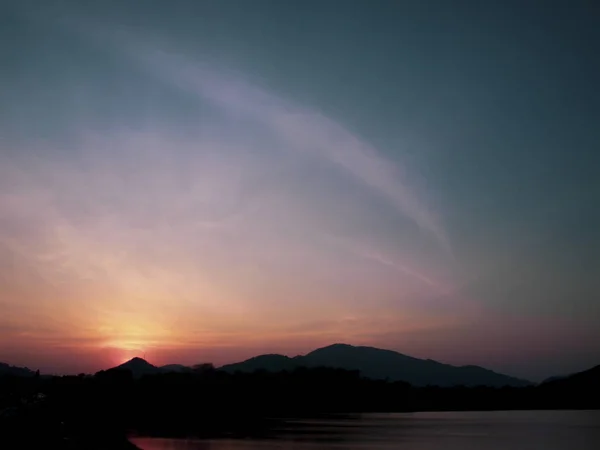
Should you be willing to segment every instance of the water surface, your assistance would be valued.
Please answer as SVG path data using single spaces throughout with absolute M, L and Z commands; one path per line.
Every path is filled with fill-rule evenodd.
M 344 415 L 329 419 L 307 420 L 289 420 L 274 430 L 267 438 L 255 439 L 218 439 L 212 440 L 131 438 L 132 442 L 143 450 L 247 450 L 270 449 L 353 449 L 454 450 L 583 450 L 600 449 L 600 411 L 508 411 L 504 412 L 446 412 Z

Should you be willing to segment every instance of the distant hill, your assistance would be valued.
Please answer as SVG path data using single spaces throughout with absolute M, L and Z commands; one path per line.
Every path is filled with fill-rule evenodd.
M 17 376 L 21 376 L 25 377 L 34 376 L 35 372 L 25 367 L 21 367 L 11 366 L 5 363 L 0 363 L 0 376 L 4 375 Z
M 242 362 L 223 366 L 218 369 L 232 373 L 236 371 L 251 372 L 259 370 L 265 370 L 271 372 L 291 371 L 298 367 L 307 366 L 301 357 L 290 358 L 286 356 L 277 354 L 266 354 L 251 358 Z
M 569 389 L 574 389 L 594 392 L 600 389 L 600 364 L 590 369 L 567 376 L 563 377 L 553 377 L 543 382 L 541 386 L 546 388 Z
M 109 370 L 115 371 L 116 370 L 130 370 L 134 378 L 138 378 L 146 375 L 150 375 L 157 374 L 161 372 L 160 368 L 153 365 L 141 358 L 136 357 L 120 365 Z
M 274 372 L 285 370 L 292 370 L 298 367 L 328 367 L 359 371 L 363 377 L 374 379 L 388 379 L 394 381 L 404 381 L 416 386 L 434 385 L 441 386 L 454 386 L 458 385 L 471 386 L 485 385 L 494 387 L 511 386 L 525 386 L 533 384 L 528 381 L 497 373 L 479 366 L 455 366 L 431 360 L 425 360 L 412 357 L 393 351 L 369 347 L 353 346 L 345 344 L 336 344 L 318 349 L 305 355 L 292 358 L 281 355 L 261 355 L 239 363 L 224 366 L 220 369 L 230 372 L 238 371 L 251 372 L 261 369 Z
M 574 409 L 596 409 L 600 408 L 600 365 L 587 370 L 564 377 L 557 378 L 547 381 L 539 385 L 538 390 L 543 394 L 542 398 L 546 399 L 550 402 L 563 408 Z
M 141 358 L 136 357 L 116 367 L 109 369 L 110 370 L 130 370 L 135 378 L 139 378 L 145 375 L 152 375 L 162 373 L 175 373 L 192 372 L 194 368 L 178 364 L 172 364 L 158 367 Z
M 563 379 L 568 377 L 568 375 L 561 375 L 557 376 L 552 376 L 547 378 L 543 380 L 540 384 L 543 384 L 559 380 Z
M 160 372 L 165 373 L 173 373 L 192 372 L 193 369 L 190 367 L 178 364 L 169 364 L 171 365 L 167 365 L 159 367 Z

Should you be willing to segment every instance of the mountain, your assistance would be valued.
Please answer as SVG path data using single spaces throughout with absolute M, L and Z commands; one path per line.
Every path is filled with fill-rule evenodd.
M 394 351 L 368 347 L 358 347 L 342 344 L 334 344 L 334 345 L 319 349 L 307 354 L 305 358 L 311 367 L 322 365 L 354 370 L 359 370 L 364 377 L 376 379 L 402 380 L 414 385 L 427 385 L 450 386 L 456 385 L 475 386 L 479 385 L 498 386 L 522 386 L 532 384 L 529 382 L 501 374 L 476 366 L 453 366 L 428 359 L 424 360 L 408 356 Z
M 552 376 L 545 379 L 539 385 L 547 383 L 564 379 L 568 377 L 568 375 L 560 375 L 556 376 Z
M 158 366 L 159 371 L 163 373 L 176 373 L 191 372 L 193 369 L 190 367 L 178 364 L 169 364 L 171 365 L 167 365 L 159 367 Z
M 292 358 L 281 355 L 264 355 L 255 357 L 239 363 L 223 366 L 220 370 L 250 372 L 261 369 L 272 371 L 292 370 L 298 367 L 316 367 L 320 366 L 360 371 L 362 376 L 373 379 L 388 379 L 392 381 L 404 381 L 416 386 L 434 385 L 441 386 L 453 386 L 457 385 L 472 386 L 484 385 L 496 387 L 509 386 L 525 386 L 533 384 L 528 381 L 501 374 L 476 366 L 453 366 L 428 359 L 424 360 L 405 355 L 394 351 L 370 347 L 354 346 L 343 344 L 335 344 L 330 346 L 318 349 L 305 355 Z
M 149 363 L 143 359 L 136 357 L 120 365 L 108 370 L 130 370 L 134 378 L 138 378 L 147 375 L 151 375 L 156 374 L 162 372 L 159 368 Z
M 554 377 L 543 382 L 541 386 L 545 388 L 549 388 L 566 390 L 571 389 L 575 390 L 596 391 L 600 386 L 600 364 L 590 369 L 567 376 L 563 377 Z
M 17 376 L 27 377 L 35 375 L 35 372 L 25 367 L 21 367 L 11 366 L 5 363 L 0 363 L 0 376 L 4 375 Z
M 291 371 L 300 366 L 306 366 L 306 364 L 302 364 L 301 357 L 290 358 L 284 355 L 272 354 L 267 354 L 251 358 L 240 363 L 236 363 L 223 366 L 218 369 L 232 373 L 237 371 L 246 372 L 253 372 L 259 370 L 265 370 L 271 372 Z
M 587 370 L 564 377 L 547 381 L 539 385 L 538 390 L 543 393 L 543 398 L 547 399 L 551 399 L 552 406 L 558 405 L 562 408 L 573 409 L 596 409 L 600 408 L 600 365 Z
M 172 364 L 159 367 L 153 365 L 141 358 L 136 357 L 127 362 L 108 370 L 130 370 L 136 379 L 145 375 L 150 375 L 162 373 L 174 373 L 190 372 L 194 369 L 190 367 L 178 364 Z

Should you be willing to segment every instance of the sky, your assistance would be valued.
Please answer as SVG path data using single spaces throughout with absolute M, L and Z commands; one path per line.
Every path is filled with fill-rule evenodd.
M 1 0 L 0 23 L 0 360 L 53 373 L 95 372 L 139 355 L 156 364 L 230 363 L 263 353 L 301 354 L 335 342 L 374 346 L 453 364 L 474 364 L 534 380 L 600 365 L 600 8 L 594 1 L 478 1 L 472 0 L 278 1 L 274 0 L 64 1 Z

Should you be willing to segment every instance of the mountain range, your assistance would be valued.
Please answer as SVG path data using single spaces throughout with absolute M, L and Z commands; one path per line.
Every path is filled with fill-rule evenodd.
M 376 348 L 343 344 L 334 344 L 329 346 L 315 350 L 303 356 L 290 357 L 274 354 L 262 355 L 237 363 L 223 366 L 219 369 L 229 372 L 252 372 L 258 370 L 264 370 L 274 372 L 285 370 L 293 370 L 299 367 L 329 367 L 350 370 L 358 370 L 365 378 L 395 381 L 404 381 L 416 386 L 436 385 L 445 387 L 458 385 L 469 386 L 483 385 L 496 387 L 509 386 L 525 386 L 533 384 L 529 381 L 497 373 L 493 371 L 476 366 L 454 366 L 427 359 L 419 359 L 393 351 Z
M 393 351 L 376 348 L 343 344 L 333 344 L 296 357 L 290 357 L 278 354 L 270 354 L 260 355 L 241 362 L 222 366 L 217 369 L 230 373 L 240 372 L 249 373 L 257 371 L 277 372 L 294 370 L 304 367 L 308 368 L 325 367 L 359 371 L 363 377 L 376 380 L 403 381 L 415 386 L 435 385 L 441 387 L 458 386 L 487 386 L 494 387 L 511 386 L 516 387 L 533 385 L 529 381 L 498 373 L 488 369 L 473 365 L 457 366 L 442 363 L 429 359 L 421 359 L 409 356 Z M 174 372 L 194 372 L 192 367 L 176 364 L 156 366 L 140 358 L 133 359 L 109 370 L 129 370 L 137 378 L 147 375 Z M 550 377 L 539 385 L 558 388 L 573 386 L 586 386 L 590 388 L 600 385 L 600 365 L 591 369 L 567 376 Z M 27 368 L 15 367 L 0 362 L 0 375 L 32 376 L 36 373 Z
M 298 368 L 328 367 L 359 371 L 364 378 L 407 382 L 415 386 L 434 385 L 444 387 L 460 385 L 467 386 L 478 386 L 482 385 L 495 387 L 510 386 L 527 386 L 533 383 L 476 366 L 454 366 L 427 359 L 419 359 L 389 350 L 343 344 L 334 344 L 311 352 L 302 356 L 290 357 L 277 354 L 260 355 L 241 362 L 222 366 L 218 369 L 229 373 L 242 372 L 249 373 L 261 370 L 271 372 L 292 371 Z M 130 370 L 135 377 L 159 373 L 191 371 L 191 368 L 180 365 L 155 366 L 140 358 L 135 358 L 113 369 Z
M 565 389 L 574 387 L 589 392 L 597 392 L 600 384 L 600 364 L 590 369 L 566 376 L 551 377 L 539 385 L 546 388 Z

